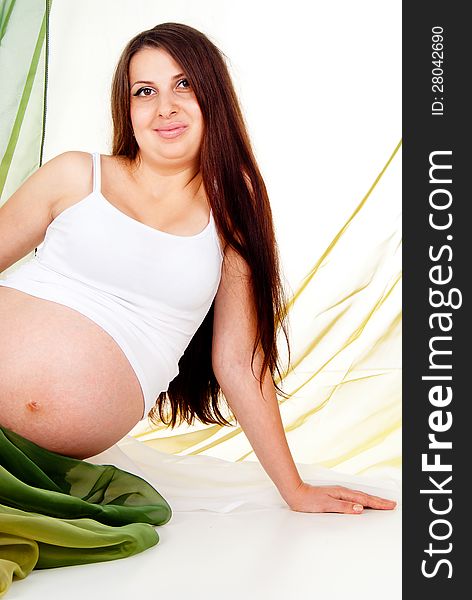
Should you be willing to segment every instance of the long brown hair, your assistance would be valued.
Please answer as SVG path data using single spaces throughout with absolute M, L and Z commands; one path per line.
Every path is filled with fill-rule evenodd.
M 135 36 L 125 47 L 117 64 L 112 82 L 111 105 L 113 124 L 113 138 L 112 155 L 126 157 L 132 161 L 136 158 L 139 148 L 133 134 L 130 116 L 130 93 L 129 66 L 132 55 L 144 48 L 161 48 L 168 52 L 181 67 L 194 91 L 203 116 L 204 130 L 200 153 L 200 168 L 204 185 L 220 237 L 246 261 L 251 271 L 251 281 L 257 316 L 257 331 L 252 354 L 251 368 L 258 348 L 262 348 L 263 358 L 259 383 L 261 393 L 265 372 L 269 369 L 275 389 L 284 397 L 288 397 L 278 386 L 274 379 L 275 371 L 281 379 L 277 342 L 278 328 L 283 330 L 287 343 L 290 363 L 290 348 L 287 328 L 285 324 L 287 303 L 280 275 L 280 265 L 269 198 L 253 152 L 240 106 L 222 52 L 201 32 L 185 24 L 171 22 L 160 24 Z M 214 302 L 179 361 L 179 374 L 170 382 L 167 392 L 161 392 L 149 414 L 149 419 L 155 424 L 163 423 L 172 427 L 185 421 L 191 426 L 195 418 L 206 424 L 231 425 L 219 411 L 220 387 L 212 368 L 212 343 Z

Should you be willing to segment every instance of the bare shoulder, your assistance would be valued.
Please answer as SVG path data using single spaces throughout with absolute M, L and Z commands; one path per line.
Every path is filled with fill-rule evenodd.
M 50 185 L 51 193 L 52 212 L 54 217 L 65 208 L 89 194 L 92 190 L 93 175 L 92 156 L 89 152 L 72 150 L 61 153 L 44 164 L 40 170 L 44 171 L 44 181 Z
M 72 177 L 76 177 L 77 169 L 81 169 L 88 168 L 90 172 L 92 165 L 92 157 L 90 153 L 82 151 L 70 150 L 59 154 L 50 159 L 39 168 L 42 170 L 47 170 L 58 178 L 65 181 Z
M 45 236 L 47 228 L 55 216 L 54 211 L 56 207 L 64 198 L 83 193 L 88 184 L 87 180 L 91 181 L 91 169 L 90 154 L 87 173 L 86 161 L 87 153 L 77 152 L 65 152 L 44 163 L 40 168 L 36 169 L 4 203 L 0 208 L 0 272 L 8 268 L 31 251 L 41 243 Z
M 88 152 L 72 150 L 61 153 L 43 165 L 42 169 L 49 164 L 51 172 L 57 179 L 61 187 L 66 190 L 74 189 L 78 186 L 86 189 L 92 181 L 92 155 Z
M 92 181 L 92 168 L 91 155 L 85 152 L 77 151 L 67 151 L 57 155 L 45 162 L 28 177 L 5 204 L 6 210 L 15 209 L 20 204 L 25 206 L 29 203 L 35 207 L 39 207 L 43 212 L 52 210 L 55 204 L 74 193 L 82 193 Z

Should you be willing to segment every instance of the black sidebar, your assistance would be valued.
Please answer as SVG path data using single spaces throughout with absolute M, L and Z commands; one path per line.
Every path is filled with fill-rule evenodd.
M 467 3 L 433 1 L 426 2 L 403 2 L 403 213 L 404 225 L 403 370 L 404 376 L 403 399 L 403 598 L 407 600 L 419 598 L 453 600 L 471 596 L 472 558 L 468 539 L 472 532 L 472 451 L 472 410 L 472 331 L 470 315 L 470 294 L 472 226 L 470 179 L 472 175 L 470 100 L 472 24 L 465 14 Z

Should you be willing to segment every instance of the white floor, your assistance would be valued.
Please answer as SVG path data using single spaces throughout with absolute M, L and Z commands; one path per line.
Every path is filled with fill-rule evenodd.
M 317 598 L 329 600 L 399 600 L 401 596 L 401 486 L 399 481 L 389 478 L 384 480 L 342 474 L 312 465 L 298 465 L 302 479 L 316 485 L 343 485 L 396 500 L 398 504 L 394 511 L 365 510 L 361 515 L 299 513 L 289 510 L 259 463 L 234 463 L 204 456 L 174 456 L 161 453 L 128 436 L 114 447 L 89 460 L 96 463 L 113 464 L 142 476 L 157 488 L 173 508 L 173 516 L 167 524 L 156 529 L 161 539 L 156 546 L 129 558 L 103 563 L 34 571 L 24 580 L 15 580 L 6 596 L 10 600 L 41 600 L 51 597 L 66 597 L 70 600 L 119 600 L 143 598 L 230 600 L 242 598 L 262 600 L 292 600 Z

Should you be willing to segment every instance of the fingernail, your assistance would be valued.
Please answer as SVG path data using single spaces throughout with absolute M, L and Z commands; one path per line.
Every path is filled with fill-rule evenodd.
M 353 510 L 357 512 L 361 512 L 363 510 L 363 506 L 359 504 L 354 504 L 353 506 Z

